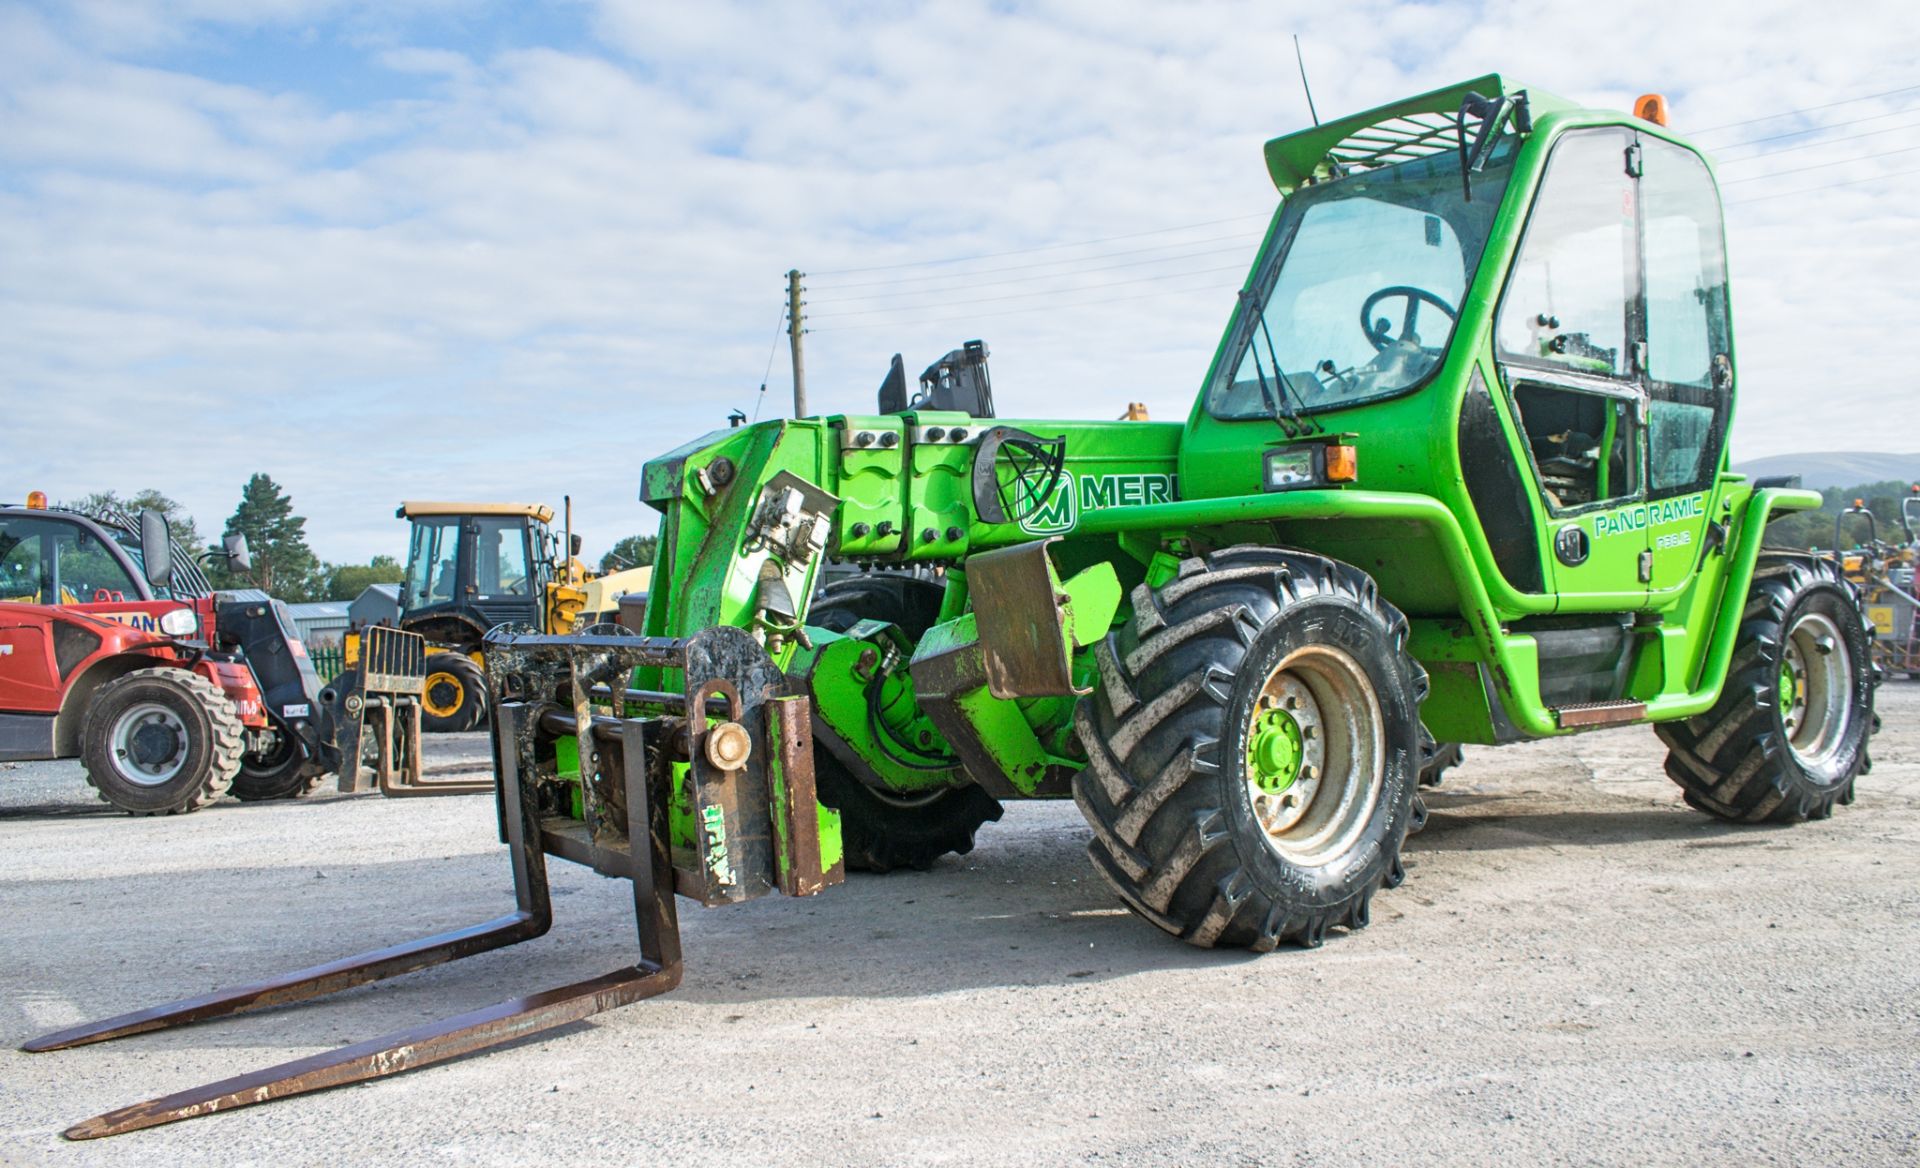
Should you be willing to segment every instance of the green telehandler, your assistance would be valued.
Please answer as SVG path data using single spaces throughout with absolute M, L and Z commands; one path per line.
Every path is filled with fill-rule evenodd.
M 527 939 L 549 925 L 544 858 L 553 854 L 632 881 L 643 958 L 627 970 L 96 1117 L 69 1134 L 95 1136 L 421 1066 L 672 989 L 681 975 L 675 893 L 708 905 L 822 891 L 850 868 L 922 867 L 962 851 L 1007 798 L 1073 798 L 1092 829 L 1092 863 L 1132 912 L 1187 943 L 1269 949 L 1367 925 L 1372 898 L 1402 881 L 1401 844 L 1424 818 L 1419 785 L 1467 743 L 1500 744 L 1628 725 L 1652 726 L 1688 804 L 1727 821 L 1781 823 L 1828 816 L 1868 768 L 1876 674 L 1856 592 L 1824 558 L 1762 549 L 1769 517 L 1820 505 L 1818 494 L 1729 473 L 1726 447 L 1737 383 L 1719 197 L 1710 165 L 1664 124 L 1664 101 L 1638 103 L 1639 116 L 1586 108 L 1488 76 L 1268 141 L 1264 158 L 1281 199 L 1185 422 L 1000 420 L 947 409 L 968 387 L 890 412 L 777 421 L 714 432 L 644 465 L 640 498 L 663 514 L 658 568 L 641 630 L 569 637 L 495 630 L 488 653 L 501 835 L 512 851 L 519 906 L 488 924 L 37 1039 L 44 1050 L 296 1000 Z M 829 560 L 865 571 L 822 585 Z

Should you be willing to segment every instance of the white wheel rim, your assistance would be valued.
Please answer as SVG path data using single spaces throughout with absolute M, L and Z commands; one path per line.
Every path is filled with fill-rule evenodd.
M 180 773 L 190 752 L 189 736 L 185 723 L 175 711 L 161 704 L 148 702 L 136 705 L 123 712 L 115 722 L 110 733 L 112 760 L 121 777 L 137 786 L 154 787 L 167 783 Z
M 1782 695 L 1782 723 L 1792 755 L 1805 770 L 1824 780 L 1838 778 L 1852 693 L 1851 656 L 1838 625 L 1824 614 L 1806 613 L 1795 622 L 1787 636 L 1783 661 L 1783 688 L 1790 685 L 1791 691 Z
M 1377 693 L 1368 675 L 1350 655 L 1331 646 L 1317 645 L 1294 650 L 1269 673 L 1249 712 L 1241 763 L 1255 817 L 1269 846 L 1284 859 L 1303 866 L 1320 866 L 1353 848 L 1375 812 L 1385 786 L 1383 720 Z M 1255 746 L 1254 734 L 1263 712 L 1284 709 L 1299 731 L 1297 776 L 1279 793 L 1262 783 L 1247 754 Z

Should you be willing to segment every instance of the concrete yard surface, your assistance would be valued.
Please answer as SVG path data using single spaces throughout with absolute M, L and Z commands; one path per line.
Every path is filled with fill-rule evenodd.
M 1653 732 L 1634 728 L 1500 750 L 1476 748 L 1431 798 L 1433 819 L 1407 847 L 1407 883 L 1376 898 L 1371 928 L 1263 957 L 1185 947 L 1123 911 L 1086 862 L 1087 829 L 1071 804 L 1012 805 L 970 853 L 923 873 L 854 878 L 821 896 L 702 911 L 681 901 L 688 974 L 679 991 L 492 1053 L 376 1082 L 84 1144 L 61 1140 L 67 1124 L 125 1104 L 619 968 L 635 957 L 627 886 L 555 860 L 556 928 L 541 940 L 298 1006 L 56 1053 L 24 1055 L 16 1045 L 43 1031 L 491 918 L 510 904 L 511 879 L 487 795 L 416 801 L 332 796 L 136 821 L 93 802 L 76 763 L 0 765 L 0 878 L 5 890 L 5 962 L 0 964 L 0 1165 L 523 1165 L 1312 1164 L 1910 1164 L 1920 1161 L 1920 683 L 1883 685 L 1874 771 L 1831 820 L 1789 827 L 1732 827 L 1687 809 L 1663 773 Z M 431 739 L 430 760 L 485 765 L 483 739 Z

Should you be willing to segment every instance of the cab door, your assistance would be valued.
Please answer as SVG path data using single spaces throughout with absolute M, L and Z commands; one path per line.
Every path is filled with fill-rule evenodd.
M 1716 478 L 1723 459 L 1733 395 L 1734 375 L 1724 240 L 1718 192 L 1706 164 L 1694 153 L 1652 137 L 1641 137 L 1641 232 L 1645 274 L 1644 359 L 1648 395 L 1648 535 L 1651 558 L 1649 589 L 1656 598 L 1683 589 L 1692 578 L 1705 548 L 1707 525 L 1723 517 L 1709 513 Z
M 1635 135 L 1623 127 L 1569 132 L 1554 145 L 1503 294 L 1494 332 L 1499 371 L 1531 463 L 1532 479 L 1548 517 L 1548 560 L 1561 611 L 1628 611 L 1646 604 L 1646 444 L 1649 397 L 1635 347 L 1641 330 L 1642 274 L 1636 210 Z
M 541 590 L 533 569 L 538 560 L 529 553 L 528 519 L 518 515 L 486 515 L 469 518 L 463 526 L 467 538 L 462 542 L 466 601 L 488 627 L 505 622 L 540 625 Z

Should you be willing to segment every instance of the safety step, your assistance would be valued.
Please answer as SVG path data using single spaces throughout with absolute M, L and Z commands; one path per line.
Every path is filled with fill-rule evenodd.
M 1563 729 L 1613 725 L 1637 722 L 1645 717 L 1646 703 L 1638 700 L 1613 700 L 1609 701 L 1570 704 L 1551 708 L 1558 726 Z

